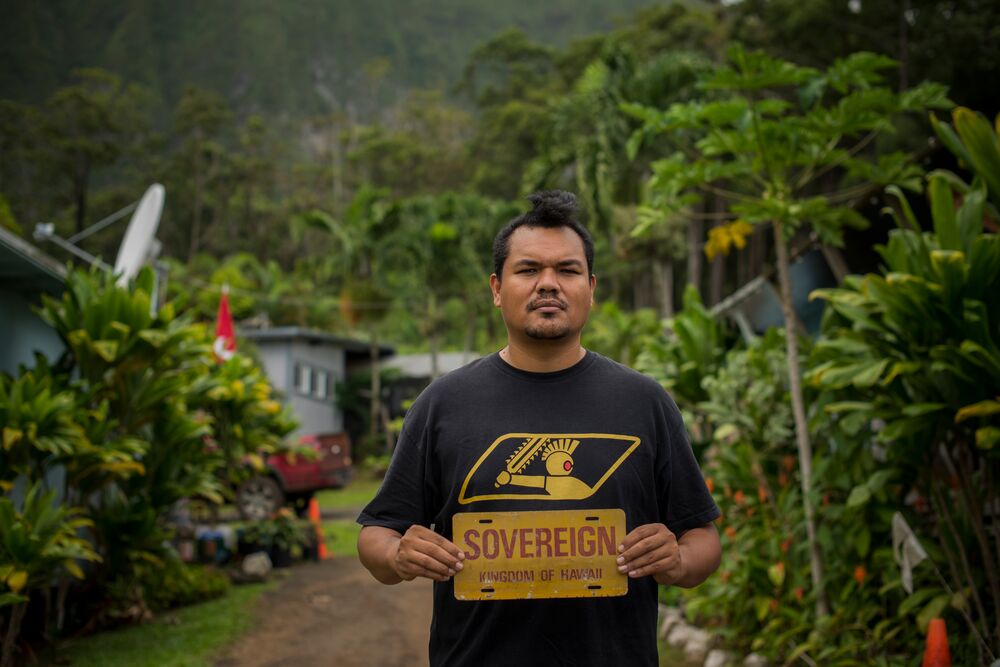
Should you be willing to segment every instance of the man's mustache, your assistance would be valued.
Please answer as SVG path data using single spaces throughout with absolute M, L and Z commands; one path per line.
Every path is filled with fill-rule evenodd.
M 544 307 L 556 306 L 562 309 L 566 309 L 568 307 L 568 303 L 562 299 L 554 297 L 544 297 L 535 299 L 528 303 L 528 310 L 533 310 Z

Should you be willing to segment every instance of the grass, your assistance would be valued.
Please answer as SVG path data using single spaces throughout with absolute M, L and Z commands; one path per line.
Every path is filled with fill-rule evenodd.
M 235 587 L 225 597 L 169 612 L 163 612 L 151 623 L 103 632 L 61 644 L 57 652 L 59 660 L 55 664 L 66 664 L 66 659 L 75 667 L 210 667 L 216 654 L 229 643 L 250 628 L 253 606 L 262 593 L 277 584 L 273 582 Z
M 344 556 L 357 557 L 356 543 L 361 526 L 349 519 L 337 519 L 323 522 L 323 534 L 328 552 L 331 556 Z
M 381 480 L 375 479 L 360 478 L 352 481 L 345 488 L 325 490 L 315 494 L 321 509 L 347 509 L 360 508 L 367 504 L 374 496 L 381 484 Z
M 322 509 L 332 509 L 359 510 L 373 498 L 381 483 L 381 479 L 374 478 L 369 474 L 363 472 L 343 489 L 327 490 L 315 494 Z M 330 556 L 342 556 L 357 557 L 356 541 L 361 527 L 351 518 L 325 520 L 322 524 L 323 536 Z

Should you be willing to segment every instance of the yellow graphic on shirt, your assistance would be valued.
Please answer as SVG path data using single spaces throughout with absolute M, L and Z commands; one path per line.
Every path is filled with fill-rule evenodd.
M 594 494 L 640 444 L 640 438 L 633 436 L 601 433 L 563 434 L 510 433 L 497 438 L 478 460 L 466 477 L 458 499 L 460 504 L 489 500 L 583 500 Z

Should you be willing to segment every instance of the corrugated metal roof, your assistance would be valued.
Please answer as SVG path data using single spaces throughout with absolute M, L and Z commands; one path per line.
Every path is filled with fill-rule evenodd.
M 352 352 L 369 352 L 369 342 L 337 335 L 326 332 L 298 327 L 272 327 L 264 329 L 238 329 L 238 335 L 251 341 L 271 341 L 275 342 L 288 341 L 305 341 L 313 344 L 322 343 L 338 346 Z M 379 344 L 380 356 L 387 356 L 394 353 L 394 347 L 387 345 Z
M 431 377 L 431 354 L 398 355 L 382 363 L 384 368 L 395 368 L 401 371 L 408 377 L 422 377 L 427 378 Z M 479 354 L 472 352 L 442 352 L 437 355 L 438 371 L 441 375 L 457 369 L 476 359 L 480 358 Z

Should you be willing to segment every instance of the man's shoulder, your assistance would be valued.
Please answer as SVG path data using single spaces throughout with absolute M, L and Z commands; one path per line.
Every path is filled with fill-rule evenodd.
M 670 397 L 664 387 L 655 380 L 626 365 L 597 353 L 590 352 L 596 356 L 594 367 L 595 372 L 605 375 L 608 380 L 615 382 L 616 386 L 631 391 L 657 398 Z
M 481 384 L 494 370 L 489 355 L 474 360 L 432 381 L 421 393 L 421 398 L 427 399 L 464 393 Z

